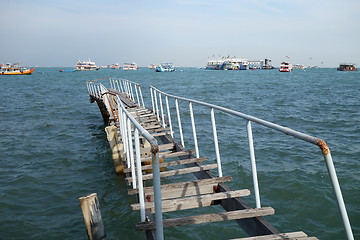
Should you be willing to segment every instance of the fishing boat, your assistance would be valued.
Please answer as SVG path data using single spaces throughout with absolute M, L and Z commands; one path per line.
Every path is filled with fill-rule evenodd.
M 0 75 L 27 75 L 32 74 L 35 68 L 27 69 L 29 68 L 19 66 L 19 63 L 12 64 L 8 63 L 4 65 L 1 65 L 0 68 Z
M 81 61 L 79 60 L 76 65 L 76 66 L 75 70 L 78 71 L 86 71 L 93 70 L 97 70 L 101 67 L 96 66 L 95 62 L 91 61 L 92 60 L 85 61 Z
M 171 72 L 175 71 L 175 68 L 173 64 L 171 63 L 161 63 L 163 64 L 159 64 L 155 69 L 156 72 Z
M 280 72 L 288 72 L 292 71 L 292 64 L 288 62 L 282 62 L 279 69 Z
M 356 66 L 355 68 L 355 64 L 340 64 L 338 68 L 336 69 L 339 71 L 357 71 Z
M 137 70 L 138 68 L 137 64 L 135 63 L 124 63 L 123 68 L 123 70 Z

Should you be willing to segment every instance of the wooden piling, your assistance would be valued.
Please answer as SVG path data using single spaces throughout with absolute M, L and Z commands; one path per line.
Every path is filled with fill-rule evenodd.
M 93 193 L 79 198 L 80 203 L 86 228 L 87 230 L 88 239 L 91 240 L 106 240 L 106 236 L 99 206 L 98 198 L 96 193 Z
M 122 161 L 124 158 L 122 149 L 123 149 L 122 143 L 119 142 L 119 138 L 117 132 L 117 127 L 115 126 L 109 126 L 105 128 L 106 134 L 107 132 L 107 137 L 111 150 L 114 163 L 115 170 L 117 174 L 122 174 L 125 167 Z

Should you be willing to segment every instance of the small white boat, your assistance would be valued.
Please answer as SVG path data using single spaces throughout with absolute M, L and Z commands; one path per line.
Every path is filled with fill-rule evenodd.
M 90 61 L 92 60 L 84 61 L 80 61 L 80 59 L 77 63 L 75 70 L 78 71 L 86 71 L 93 70 L 97 70 L 101 67 L 96 66 L 95 62 Z
M 123 68 L 123 70 L 137 70 L 138 68 L 137 64 L 135 63 L 124 63 Z
M 292 70 L 292 64 L 288 62 L 282 62 L 279 69 L 280 72 L 291 72 Z

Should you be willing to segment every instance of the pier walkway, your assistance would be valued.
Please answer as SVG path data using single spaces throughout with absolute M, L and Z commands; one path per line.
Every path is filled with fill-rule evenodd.
M 125 174 L 125 179 L 129 186 L 128 194 L 137 196 L 138 201 L 131 204 L 132 210 L 140 212 L 140 218 L 134 229 L 145 231 L 146 239 L 164 239 L 163 228 L 193 224 L 192 225 L 235 220 L 241 228 L 238 239 L 256 240 L 269 239 L 303 239 L 313 240 L 317 237 L 310 237 L 302 231 L 285 233 L 281 233 L 265 219 L 265 216 L 276 214 L 271 206 L 261 207 L 252 134 L 251 123 L 256 123 L 276 130 L 299 139 L 319 146 L 325 158 L 348 239 L 353 239 L 350 225 L 333 165 L 329 149 L 322 140 L 295 131 L 275 124 L 222 107 L 175 96 L 163 92 L 153 87 L 150 89 L 152 104 L 152 109 L 146 108 L 144 103 L 140 85 L 124 79 L 107 78 L 90 81 L 87 84 L 91 102 L 96 102 L 107 125 L 106 130 L 108 140 L 111 148 L 115 169 L 118 174 Z M 217 137 L 215 117 L 215 111 L 220 111 L 246 120 L 249 145 L 250 160 L 252 165 L 252 173 L 256 206 L 252 207 L 244 201 L 252 192 L 248 189 L 232 190 L 225 184 L 233 180 L 231 176 L 223 176 Z M 197 141 L 197 134 L 192 106 L 195 104 L 208 108 L 211 121 L 213 143 L 216 154 L 216 160 L 210 160 L 205 156 L 200 156 Z M 194 149 L 185 148 L 180 111 L 178 101 L 183 101 L 189 104 Z M 175 101 L 176 113 L 170 113 L 169 98 Z M 179 141 L 174 138 L 174 126 L 175 118 L 180 137 Z M 162 214 L 179 211 L 175 218 L 164 218 Z M 198 209 L 201 214 L 187 215 L 189 209 Z M 249 237 L 243 237 L 244 233 Z

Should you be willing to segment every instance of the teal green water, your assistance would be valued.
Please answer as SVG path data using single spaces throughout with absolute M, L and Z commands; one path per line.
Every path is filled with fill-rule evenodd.
M 313 69 L 282 74 L 275 70 L 261 71 L 205 71 L 200 69 L 184 68 L 172 73 L 160 73 L 144 68 L 134 71 L 112 70 L 108 69 L 88 72 L 60 73 L 58 68 L 38 68 L 31 76 L 0 76 L 1 87 L 0 120 L 0 173 L 0 239 L 87 239 L 78 199 L 82 195 L 97 192 L 108 239 L 145 239 L 144 233 L 135 231 L 134 224 L 140 220 L 139 213 L 131 210 L 129 205 L 136 199 L 128 196 L 124 178 L 115 174 L 101 115 L 96 104 L 90 104 L 85 81 L 106 77 L 123 77 L 141 84 L 146 106 L 151 107 L 149 85 L 172 94 L 217 104 L 285 126 L 325 140 L 330 147 L 355 238 L 360 238 L 360 179 L 359 175 L 360 143 L 360 72 L 338 72 L 334 69 Z M 317 147 L 277 132 L 253 124 L 253 131 L 262 206 L 272 206 L 277 214 L 266 218 L 282 232 L 304 230 L 307 234 L 323 239 L 345 239 L 343 229 L 323 158 Z M 233 182 L 227 184 L 233 189 L 252 188 L 251 171 L 247 141 L 245 121 L 216 112 L 219 142 L 224 174 L 233 176 Z M 206 225 L 173 228 L 165 230 L 165 239 L 225 239 L 245 236 L 235 223 L 225 222 Z M 213 149 L 209 110 L 194 106 L 196 126 L 198 132 L 200 155 L 209 157 L 211 163 L 216 156 Z M 180 102 L 185 138 L 185 144 L 188 149 L 193 148 L 188 106 Z M 181 216 L 187 213 L 165 213 L 165 217 Z M 250 205 L 254 206 L 254 196 L 244 198 Z M 188 212 L 200 214 L 202 210 L 193 210 Z M 169 103 L 174 114 L 174 103 Z M 173 123 L 177 123 L 173 113 Z M 179 140 L 177 129 L 175 137 Z M 185 175 L 178 180 L 187 179 Z

